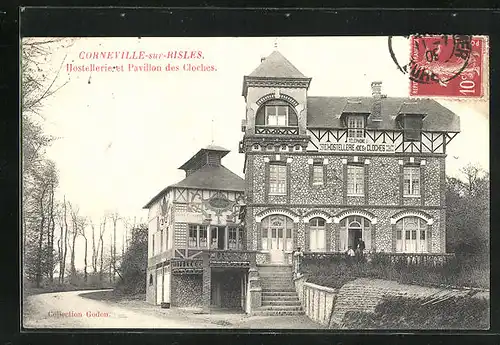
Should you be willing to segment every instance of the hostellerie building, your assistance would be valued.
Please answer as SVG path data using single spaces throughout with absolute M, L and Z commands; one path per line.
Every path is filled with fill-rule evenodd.
M 186 170 L 186 179 L 162 191 L 145 206 L 149 209 L 150 245 L 148 271 L 148 301 L 155 303 L 168 302 L 175 306 L 223 307 L 238 308 L 251 313 L 301 313 L 290 279 L 292 251 L 300 247 L 304 252 L 344 252 L 362 237 L 367 251 L 394 253 L 445 253 L 445 169 L 446 147 L 459 131 L 459 117 L 434 100 L 385 97 L 380 82 L 372 82 L 372 97 L 321 97 L 307 96 L 311 78 L 305 76 L 278 51 L 274 51 L 249 75 L 243 78 L 243 94 L 246 104 L 246 113 L 242 125 L 243 137 L 238 149 L 245 157 L 243 180 L 222 166 L 221 159 L 228 151 L 217 147 L 203 149 L 180 168 Z

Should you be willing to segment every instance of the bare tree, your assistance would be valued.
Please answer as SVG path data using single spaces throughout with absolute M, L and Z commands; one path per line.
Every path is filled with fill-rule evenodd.
M 91 226 L 92 246 L 92 253 L 91 262 L 94 275 L 95 274 L 97 274 L 97 270 L 98 250 L 98 245 L 96 248 L 95 228 L 95 226 L 92 220 L 89 220 L 90 228 Z
M 117 212 L 115 212 L 110 215 L 110 217 L 113 223 L 113 234 L 112 241 L 111 256 L 112 266 L 115 267 L 116 265 L 116 237 L 117 223 L 121 218 Z M 115 280 L 115 274 L 113 270 L 112 275 L 112 279 L 114 283 Z
M 88 256 L 88 252 L 87 254 L 88 248 L 88 242 L 87 238 L 86 231 L 87 224 L 88 222 L 86 218 L 82 217 L 81 219 L 80 217 L 80 234 L 84 239 L 85 243 L 84 248 L 84 282 L 87 283 L 88 279 L 88 270 L 87 272 L 88 264 L 87 260 Z
M 106 228 L 106 222 L 107 218 L 105 215 L 104 217 L 100 227 L 99 241 L 98 244 L 98 252 L 99 250 L 99 245 L 100 247 L 100 266 L 99 275 L 101 283 L 103 281 L 104 257 L 103 258 L 104 250 L 104 235 Z

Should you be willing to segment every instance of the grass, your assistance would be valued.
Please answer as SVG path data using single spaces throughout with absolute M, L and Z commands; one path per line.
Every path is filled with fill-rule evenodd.
M 399 281 L 401 283 L 413 284 L 417 283 L 423 285 L 427 284 L 436 285 L 462 286 L 489 289 L 489 267 L 482 260 L 470 258 L 455 258 L 450 260 L 445 264 L 436 266 L 426 265 L 408 265 L 404 263 L 391 263 L 387 261 L 387 257 L 375 255 L 370 262 L 351 260 L 345 257 L 332 257 L 328 260 L 322 259 L 317 260 L 304 258 L 301 264 L 301 272 L 308 277 L 309 282 L 320 285 L 335 288 L 339 288 L 348 282 L 360 278 L 374 278 Z
M 343 323 L 345 327 L 359 329 L 466 329 L 477 330 L 489 328 L 489 302 L 485 299 L 472 297 L 466 298 L 461 297 L 449 299 L 435 304 L 430 303 L 424 304 L 424 300 L 420 299 L 413 299 L 401 297 L 389 297 L 376 307 L 375 313 L 370 313 L 355 311 L 348 311 L 345 315 Z

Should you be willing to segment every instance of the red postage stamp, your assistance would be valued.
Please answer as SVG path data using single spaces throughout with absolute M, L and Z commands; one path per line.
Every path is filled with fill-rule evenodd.
M 477 98 L 485 96 L 485 88 L 483 76 L 487 43 L 486 38 L 481 36 L 459 35 L 414 35 L 410 37 L 411 49 L 410 61 L 408 70 L 410 77 L 410 96 Z

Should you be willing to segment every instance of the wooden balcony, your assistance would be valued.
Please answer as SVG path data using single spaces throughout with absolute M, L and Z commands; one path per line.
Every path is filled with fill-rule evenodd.
M 207 250 L 201 255 L 208 255 L 209 261 L 211 267 L 240 267 L 249 268 L 256 263 L 256 251 L 232 250 Z
M 173 274 L 202 274 L 203 270 L 203 259 L 176 259 L 171 259 L 171 269 Z

